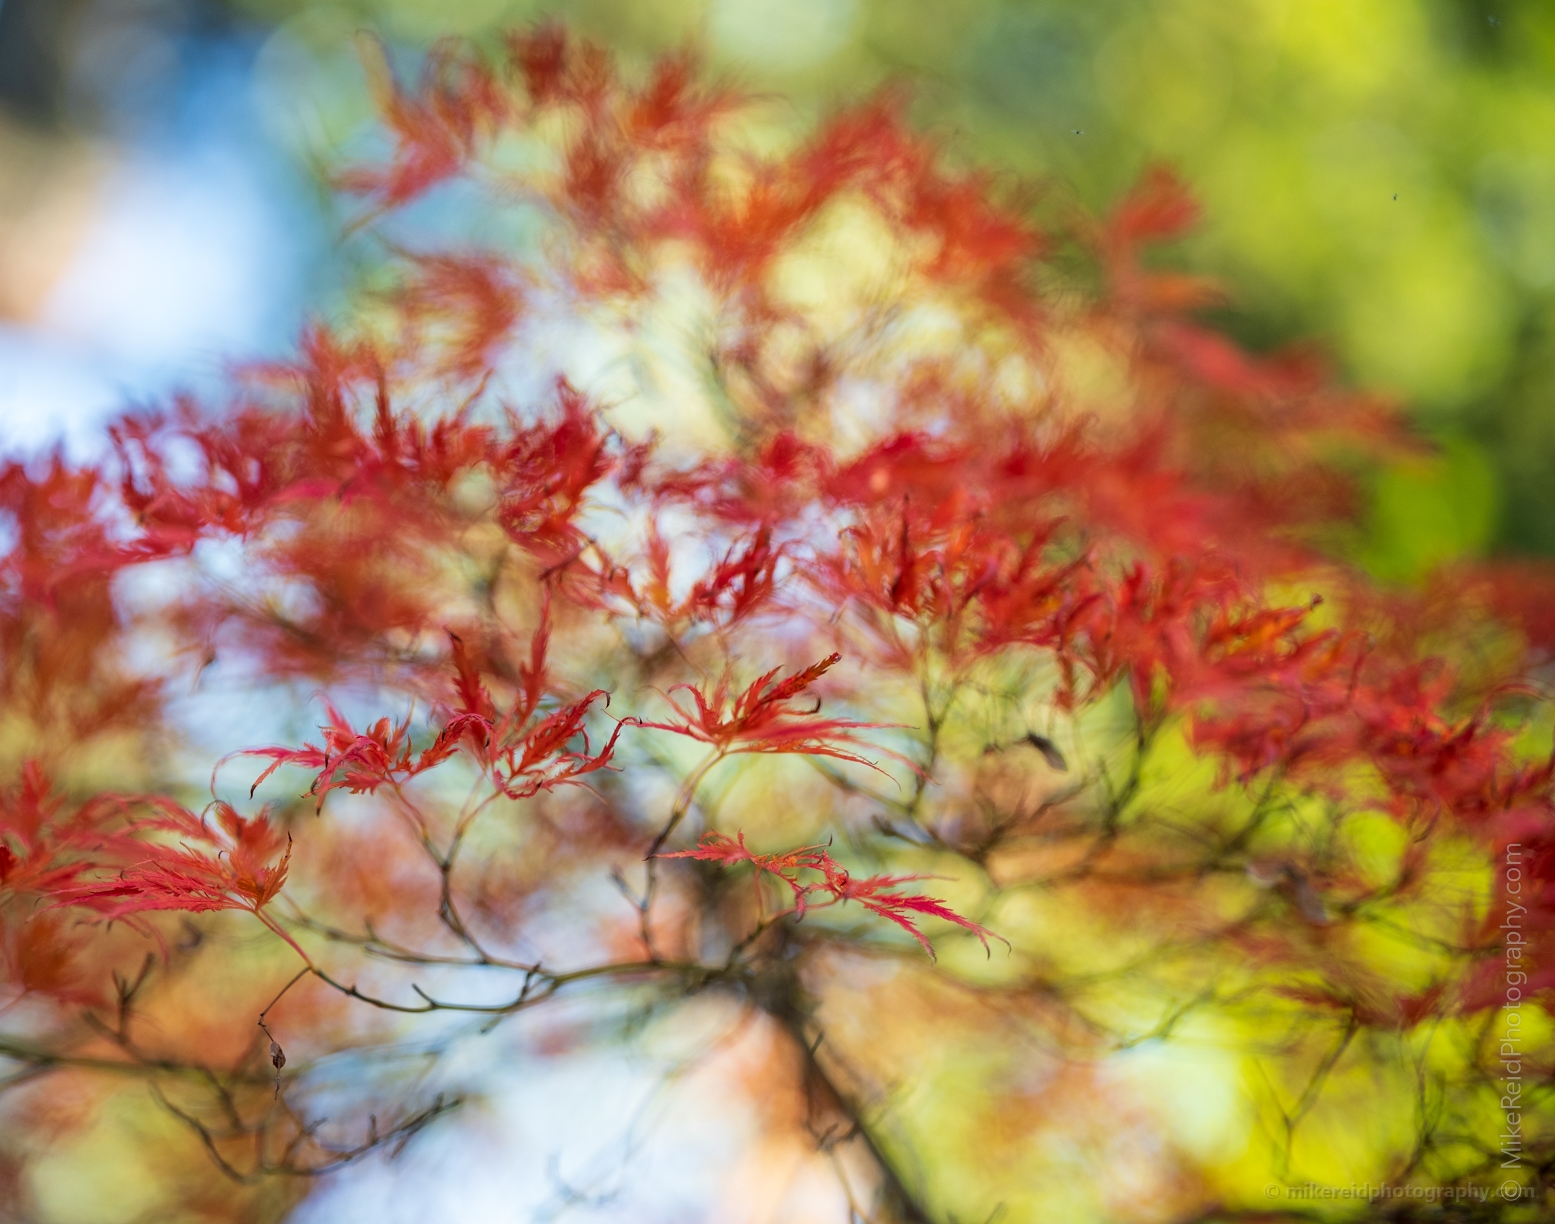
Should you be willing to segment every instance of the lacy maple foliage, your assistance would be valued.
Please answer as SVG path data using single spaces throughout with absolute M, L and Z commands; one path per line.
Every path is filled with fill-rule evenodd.
M 991 931 L 950 911 L 943 902 L 926 896 L 906 895 L 885 891 L 899 885 L 926 878 L 920 875 L 882 876 L 855 879 L 821 847 L 809 846 L 774 854 L 753 854 L 746 848 L 742 833 L 733 839 L 715 831 L 704 834 L 696 848 L 665 854 L 665 858 L 689 858 L 718 863 L 726 868 L 748 863 L 758 875 L 766 872 L 787 885 L 793 893 L 793 914 L 799 918 L 818 903 L 811 899 L 817 893 L 830 897 L 820 905 L 854 901 L 870 912 L 890 920 L 909 932 L 932 958 L 933 946 L 916 925 L 915 915 L 929 915 L 953 922 L 976 935 L 986 950 Z M 820 879 L 801 884 L 800 871 L 816 873 Z
M 1191 197 L 1159 169 L 1106 216 L 1045 231 L 987 175 L 958 171 L 888 96 L 841 113 L 786 150 L 752 137 L 755 104 L 673 56 L 638 82 L 595 47 L 551 27 L 513 36 L 501 55 L 440 51 L 415 90 L 370 64 L 391 156 L 338 176 L 372 228 L 460 177 L 542 217 L 549 237 L 536 249 L 400 253 L 394 286 L 338 325 L 309 327 L 294 363 L 241 370 L 229 402 L 125 414 L 100 465 L 12 461 L 0 474 L 4 762 L 16 779 L 0 806 L 0 909 L 12 1034 L 0 1038 L 17 1096 L 43 1075 L 140 1077 L 212 1165 L 240 1188 L 287 1180 L 289 1205 L 314 1175 L 407 1140 L 479 1085 L 383 1103 L 366 1081 L 352 1106 L 325 1084 L 332 1051 L 388 1047 L 426 1012 L 499 1021 L 592 982 L 672 1007 L 693 994 L 731 999 L 791 1044 L 805 1088 L 802 1127 L 838 1165 L 861 1218 L 986 1218 L 943 1163 L 980 1161 L 978 1150 L 937 1152 L 871 1105 L 870 1060 L 915 1049 L 869 1000 L 940 991 L 940 1040 L 1019 1028 L 1087 1067 L 1206 1015 L 1279 1027 L 1256 1098 L 1270 1177 L 1296 1176 L 1307 1115 L 1346 1108 L 1345 1084 L 1411 1067 L 1437 1088 L 1409 1144 L 1382 1149 L 1367 1174 L 1459 1185 L 1500 1164 L 1478 1135 L 1499 1093 L 1487 1018 L 1503 1001 L 1505 851 L 1520 855 L 1523 998 L 1555 988 L 1555 778 L 1542 673 L 1551 644 L 1539 572 L 1463 567 L 1414 592 L 1381 591 L 1341 556 L 1372 463 L 1414 446 L 1385 404 L 1334 387 L 1310 352 L 1254 356 L 1197 320 L 1214 287 L 1154 266 L 1151 247 L 1195 223 Z M 595 335 L 677 334 L 704 378 L 696 394 L 590 395 L 562 375 L 534 397 L 550 331 L 564 324 Z M 322 691 L 320 738 L 231 743 L 202 812 L 169 745 L 205 743 L 199 701 L 253 713 L 288 708 L 301 684 Z M 1198 1219 L 1244 1194 L 1183 1151 L 1159 1149 L 1177 1215 Z M 994 1131 L 1037 1134 L 1063 1100 L 1007 1082 L 989 1087 Z M 260 950 L 209 913 L 246 910 L 276 946 Z M 1547 1166 L 1550 1135 L 1531 1128 L 1516 1177 Z M 1060 249 L 1086 258 L 1097 285 L 1063 283 Z M 583 883 L 604 877 L 622 894 L 605 917 Z M 934 1098 L 980 1125 L 979 1093 Z M 869 1028 L 853 1054 L 822 1034 Z M 1431 1051 L 1428 1029 L 1454 1033 L 1452 1058 Z M 1064 927 L 1085 918 L 1112 952 Z M 1549 1050 L 1525 1055 L 1547 1086 Z

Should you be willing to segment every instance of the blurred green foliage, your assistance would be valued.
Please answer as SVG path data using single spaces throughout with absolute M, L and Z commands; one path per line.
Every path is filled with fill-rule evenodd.
M 1555 7 L 1546 0 L 598 0 L 229 0 L 248 16 L 281 24 L 276 37 L 290 68 L 272 104 L 296 110 L 302 96 L 335 98 L 303 126 L 333 144 L 367 116 L 358 77 L 338 72 L 352 33 L 363 25 L 410 47 L 450 34 L 476 36 L 552 14 L 630 54 L 697 42 L 717 68 L 817 109 L 903 76 L 913 80 L 919 119 L 944 131 L 959 153 L 1047 186 L 1047 198 L 1105 208 L 1148 164 L 1164 160 L 1183 172 L 1205 204 L 1205 223 L 1183 258 L 1222 277 L 1235 295 L 1219 321 L 1256 349 L 1311 336 L 1328 348 L 1346 379 L 1404 400 L 1443 454 L 1383 475 L 1363 556 L 1381 578 L 1407 582 L 1433 563 L 1480 550 L 1555 553 Z M 305 88 L 296 78 L 299 53 L 316 68 Z

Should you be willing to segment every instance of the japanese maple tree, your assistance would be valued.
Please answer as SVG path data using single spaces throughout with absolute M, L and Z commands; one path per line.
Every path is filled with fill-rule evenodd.
M 124 414 L 100 464 L 12 460 L 2 472 L 0 807 L 0 1043 L 7 1124 L 0 1192 L 33 1220 L 41 1173 L 110 1106 L 141 1119 L 150 1219 L 279 1219 L 351 1162 L 402 1159 L 478 1112 L 486 1088 L 468 1049 L 542 1062 L 583 1046 L 605 1051 L 708 1006 L 728 1031 L 694 1054 L 754 1118 L 750 1155 L 704 1175 L 707 1202 L 754 1178 L 752 1218 L 810 1218 L 783 1195 L 819 1169 L 838 1220 L 1273 1219 L 1327 1208 L 1274 1199 L 1304 1181 L 1516 1189 L 1476 1211 L 1532 1219 L 1555 1156 L 1545 992 L 1555 985 L 1555 853 L 1544 574 L 1462 566 L 1410 591 L 1382 589 L 1348 561 L 1374 465 L 1419 449 L 1386 403 L 1337 387 L 1310 351 L 1254 356 L 1199 320 L 1220 291 L 1151 257 L 1197 219 L 1186 189 L 1156 169 L 1106 217 L 1056 216 L 913 131 L 894 95 L 843 110 L 800 137 L 682 55 L 639 75 L 550 26 L 513 35 L 500 54 L 440 50 L 412 89 L 368 57 L 388 145 L 337 175 L 362 234 L 382 236 L 386 271 L 342 318 L 304 329 L 294 362 L 235 371 L 228 399 Z M 1522 1132 L 1507 1165 L 1498 1011 L 1506 1002 L 1508 846 L 1519 868 Z M 419 225 L 460 191 L 529 226 L 512 244 L 427 249 Z M 1223 1086 L 1234 1138 L 1192 1139 L 1182 1071 Z M 556 1175 L 557 1209 L 607 1206 Z M 1386 1199 L 1388 1218 L 1426 1218 L 1437 1199 Z

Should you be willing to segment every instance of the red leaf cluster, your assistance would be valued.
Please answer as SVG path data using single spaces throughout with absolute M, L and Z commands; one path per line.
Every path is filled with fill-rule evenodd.
M 524 799 L 608 767 L 622 729 L 636 720 L 621 720 L 597 754 L 591 751 L 585 718 L 608 693 L 601 689 L 542 714 L 548 622 L 543 621 L 533 640 L 530 666 L 522 671 L 523 688 L 508 710 L 499 711 L 460 637 L 452 635 L 457 701 L 433 741 L 416 754 L 413 750 L 409 716 L 396 725 L 386 718 L 359 732 L 331 705 L 329 724 L 322 727 L 324 745 L 305 744 L 301 748 L 273 747 L 243 750 L 242 755 L 268 757 L 272 761 L 253 782 L 250 793 L 284 764 L 317 772 L 308 794 L 317 796 L 320 810 L 328 793 L 339 788 L 353 794 L 372 794 L 385 786 L 393 788 L 443 763 L 465 747 L 501 792 L 511 799 Z M 581 740 L 581 752 L 570 747 Z

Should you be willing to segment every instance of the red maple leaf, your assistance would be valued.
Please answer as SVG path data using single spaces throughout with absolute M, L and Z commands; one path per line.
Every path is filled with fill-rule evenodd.
M 909 882 L 935 877 L 921 875 L 853 877 L 820 846 L 807 846 L 772 854 L 756 854 L 747 849 L 742 832 L 733 837 L 709 830 L 692 849 L 659 855 L 664 858 L 688 858 L 733 867 L 746 862 L 752 866 L 758 880 L 765 872 L 783 881 L 794 894 L 794 915 L 801 920 L 814 903 L 810 898 L 818 894 L 827 898 L 824 906 L 852 901 L 908 931 L 932 959 L 935 955 L 931 943 L 916 925 L 920 916 L 938 917 L 974 933 L 987 951 L 989 937 L 1009 942 L 981 925 L 957 915 L 937 898 L 889 891 Z M 800 876 L 801 871 L 817 874 L 820 880 L 806 880 Z
M 640 721 L 641 726 L 675 732 L 714 746 L 724 755 L 751 753 L 819 755 L 857 763 L 879 771 L 879 767 L 853 749 L 867 746 L 915 766 L 901 755 L 871 744 L 857 736 L 858 731 L 893 727 L 899 725 L 832 718 L 818 718 L 820 700 L 809 710 L 796 710 L 790 704 L 842 658 L 835 653 L 781 682 L 774 681 L 781 668 L 772 668 L 736 695 L 732 696 L 727 672 L 709 695 L 689 684 L 674 685 L 664 696 L 683 722 Z M 689 693 L 695 710 L 687 708 L 673 695 L 681 691 Z
M 130 860 L 117 865 L 111 857 L 87 864 L 83 874 L 92 877 L 52 890 L 53 906 L 76 906 L 91 910 L 106 920 L 134 920 L 137 915 L 157 911 L 205 912 L 238 908 L 252 913 L 307 959 L 291 937 L 262 911 L 284 886 L 292 850 L 291 836 L 272 826 L 265 812 L 247 820 L 224 802 L 213 803 L 214 824 L 163 797 L 124 801 L 146 809 L 130 817 L 129 830 L 136 836 L 133 858 L 122 843 L 115 849 Z M 176 837 L 176 844 L 158 839 Z
M 342 788 L 354 794 L 369 793 L 417 772 L 411 757 L 408 717 L 396 726 L 384 717 L 367 730 L 359 733 L 333 705 L 327 705 L 331 723 L 320 728 L 324 735 L 324 747 L 307 744 L 295 749 L 276 746 L 244 750 L 236 755 L 268 757 L 273 761 L 252 783 L 251 796 L 261 783 L 283 765 L 294 765 L 318 771 L 307 793 L 317 795 L 320 809 L 329 791 Z

